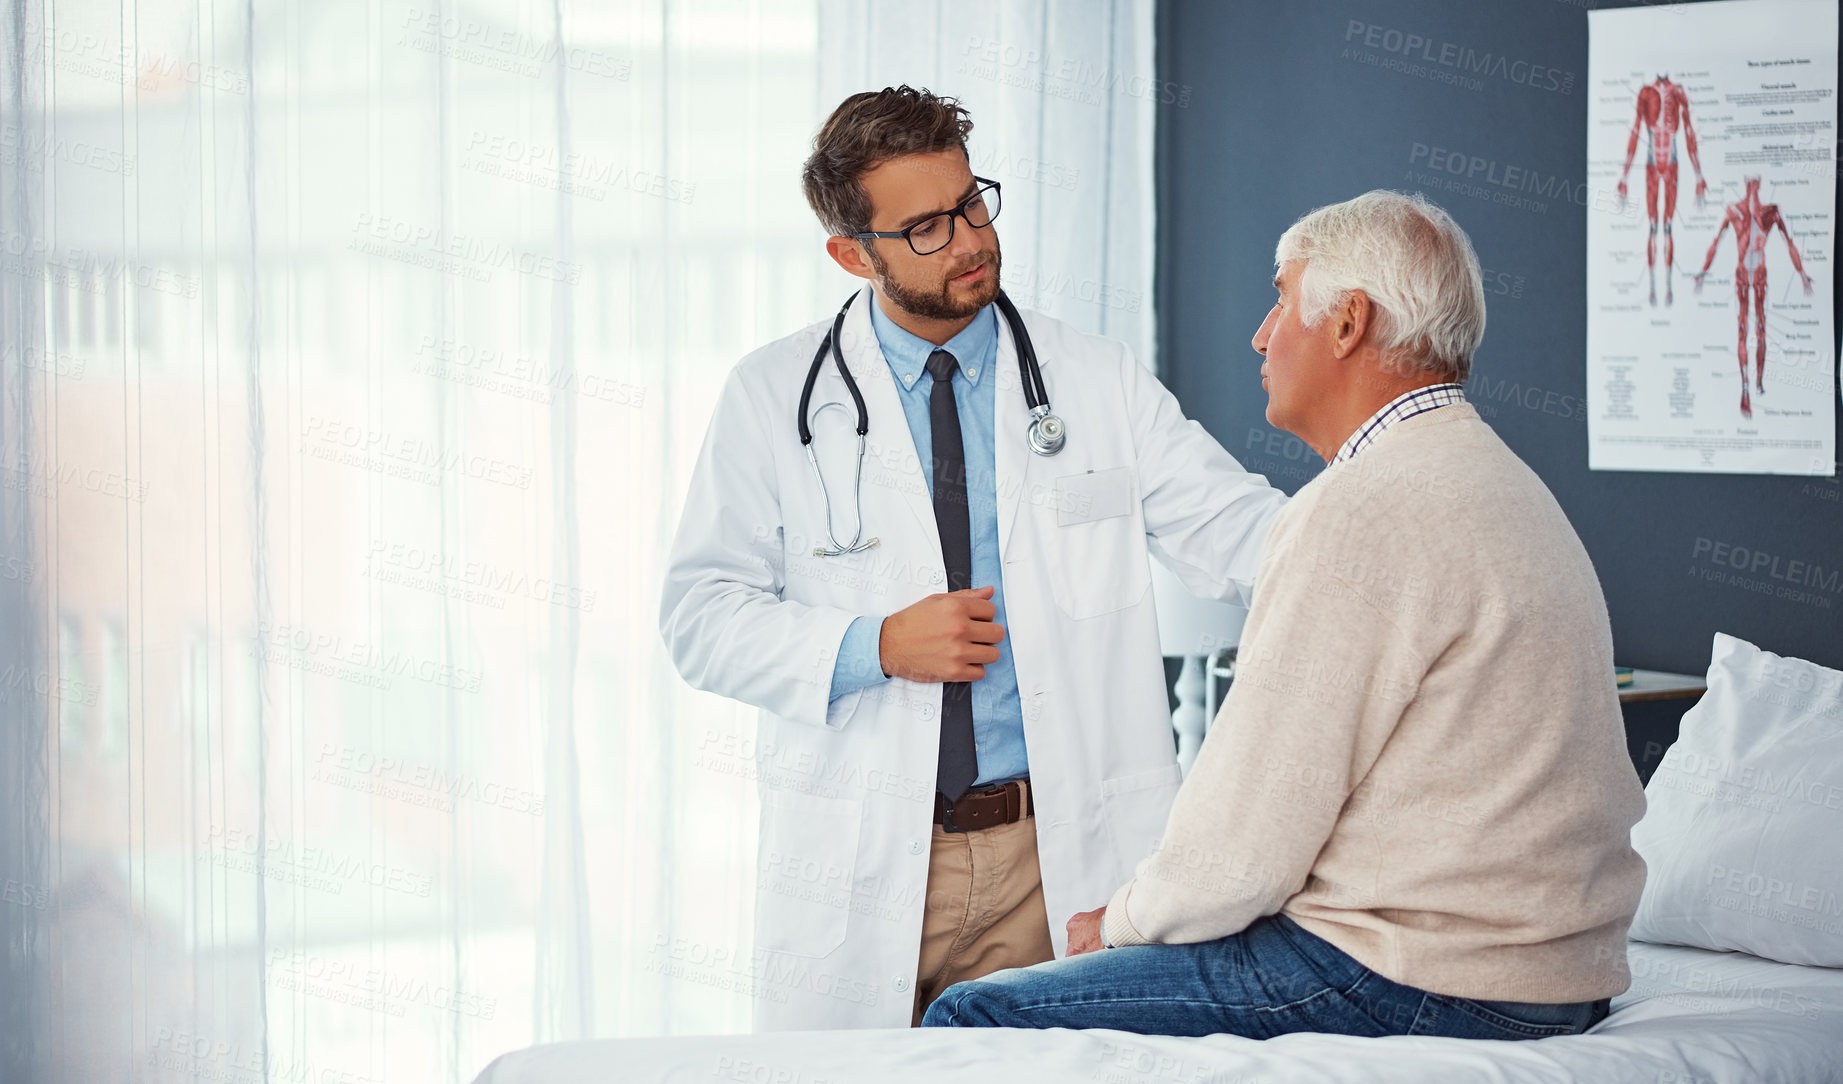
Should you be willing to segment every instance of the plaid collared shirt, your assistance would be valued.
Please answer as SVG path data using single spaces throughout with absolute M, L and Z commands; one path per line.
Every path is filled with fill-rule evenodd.
M 1465 401 L 1462 385 L 1455 383 L 1440 383 L 1416 389 L 1400 396 L 1390 402 L 1359 427 L 1340 449 L 1330 464 L 1334 466 L 1349 459 L 1370 445 L 1390 425 L 1430 410 Z

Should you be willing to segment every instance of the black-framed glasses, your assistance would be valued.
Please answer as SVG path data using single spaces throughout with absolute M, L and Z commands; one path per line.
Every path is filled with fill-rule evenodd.
M 856 239 L 884 238 L 888 239 L 901 238 L 907 241 L 913 252 L 924 256 L 937 252 L 948 245 L 953 237 L 956 217 L 964 218 L 972 228 L 986 228 L 998 216 L 1001 206 L 1000 183 L 975 176 L 974 180 L 981 187 L 953 209 L 932 216 L 899 231 L 862 232 L 851 235 Z

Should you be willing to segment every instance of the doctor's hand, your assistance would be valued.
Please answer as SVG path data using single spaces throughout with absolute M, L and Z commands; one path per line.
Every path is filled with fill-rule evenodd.
M 1101 939 L 1101 927 L 1106 909 L 1105 905 L 1095 910 L 1076 914 L 1069 919 L 1066 926 L 1068 936 L 1067 955 L 1073 956 L 1103 949 L 1105 946 Z
M 995 589 L 990 586 L 929 596 L 883 620 L 880 637 L 880 662 L 886 675 L 927 683 L 978 681 L 985 677 L 985 666 L 999 660 L 1000 652 L 996 645 L 1005 638 L 1005 630 L 994 621 L 997 607 L 990 601 Z

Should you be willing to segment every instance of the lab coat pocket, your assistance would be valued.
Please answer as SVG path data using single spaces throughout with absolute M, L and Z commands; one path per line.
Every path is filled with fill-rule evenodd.
M 764 949 L 815 957 L 826 956 L 845 940 L 864 803 L 857 799 L 830 798 L 785 791 L 769 791 L 763 794 L 761 846 L 757 872 L 757 944 Z
M 1052 589 L 1059 607 L 1071 618 L 1086 618 L 1114 612 L 1136 604 L 1146 593 L 1150 577 L 1144 533 L 1131 468 L 1122 467 L 1060 477 L 1055 482 L 1056 525 L 1051 536 L 1048 560 Z
M 1176 762 L 1168 765 L 1103 780 L 1101 786 L 1102 805 L 1108 833 L 1123 875 L 1129 878 L 1139 862 L 1150 854 L 1165 829 L 1171 805 L 1182 781 L 1181 771 Z
M 842 695 L 828 703 L 825 724 L 827 728 L 835 730 L 842 729 L 853 716 L 863 697 L 864 690 L 860 689 Z

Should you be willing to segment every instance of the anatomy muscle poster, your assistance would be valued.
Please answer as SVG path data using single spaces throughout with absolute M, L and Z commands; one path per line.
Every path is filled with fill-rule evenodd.
M 1836 0 L 1730 0 L 1590 12 L 1588 152 L 1587 359 L 1590 465 L 1594 469 L 1833 475 L 1837 386 L 1833 311 L 1838 6 Z

